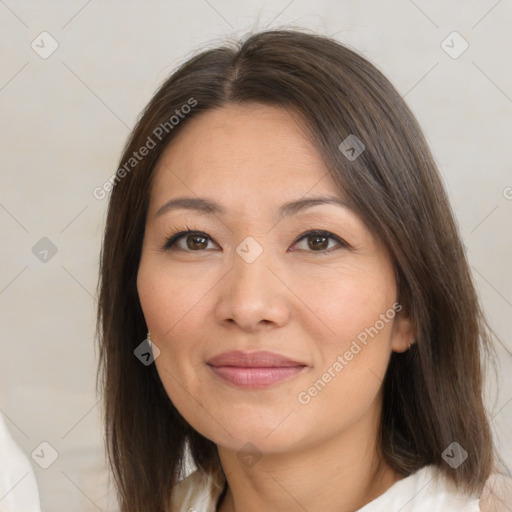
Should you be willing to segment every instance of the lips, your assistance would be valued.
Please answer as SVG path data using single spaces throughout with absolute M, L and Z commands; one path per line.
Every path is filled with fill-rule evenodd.
M 207 363 L 216 375 L 225 381 L 238 387 L 251 389 L 263 388 L 293 377 L 300 373 L 307 365 L 301 362 L 295 361 L 282 355 L 266 351 L 252 352 L 233 351 L 221 354 L 210 359 Z
M 252 353 L 240 351 L 229 352 L 223 353 L 210 359 L 207 363 L 213 366 L 226 366 L 247 367 L 251 367 L 255 368 L 260 367 L 266 367 L 270 368 L 283 367 L 306 366 L 305 364 L 297 361 L 294 361 L 281 355 L 266 351 L 252 352 Z

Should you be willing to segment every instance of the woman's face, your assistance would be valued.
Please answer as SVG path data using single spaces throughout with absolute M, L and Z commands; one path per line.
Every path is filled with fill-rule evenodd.
M 303 448 L 336 436 L 353 426 L 378 417 L 382 399 L 380 391 L 391 351 L 403 352 L 413 340 L 410 324 L 397 302 L 397 288 L 391 258 L 355 213 L 343 204 L 343 200 L 322 159 L 288 112 L 276 107 L 245 104 L 208 111 L 191 120 L 165 151 L 155 171 L 137 284 L 142 308 L 154 344 L 161 350 L 155 364 L 167 394 L 181 414 L 200 433 L 223 447 L 239 450 L 250 441 L 261 453 Z M 341 203 L 312 203 L 311 198 L 337 198 Z M 241 357 L 212 358 L 232 351 L 242 351 Z M 277 357 L 252 357 L 250 353 L 269 351 Z M 174 234 L 188 230 L 201 233 L 189 233 L 169 242 Z M 174 205 L 169 201 L 190 198 Z

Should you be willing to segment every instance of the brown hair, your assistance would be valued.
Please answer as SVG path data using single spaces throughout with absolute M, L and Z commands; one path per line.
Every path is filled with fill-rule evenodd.
M 347 200 L 392 255 L 396 270 L 400 303 L 413 320 L 417 332 L 416 343 L 404 354 L 393 353 L 383 385 L 383 405 L 380 446 L 387 463 L 404 477 L 428 464 L 434 464 L 464 490 L 480 493 L 494 466 L 494 456 L 491 432 L 482 397 L 482 355 L 491 355 L 490 332 L 480 308 L 454 218 L 434 160 L 413 114 L 388 80 L 366 59 L 330 38 L 297 30 L 270 30 L 251 35 L 247 40 L 207 50 L 189 59 L 166 80 L 144 110 L 127 143 L 114 184 L 109 205 L 101 259 L 98 329 L 100 352 L 99 379 L 105 399 L 106 444 L 123 512 L 170 510 L 171 491 L 182 474 L 186 442 L 199 469 L 210 474 L 223 474 L 215 444 L 195 431 L 180 415 L 164 390 L 154 364 L 146 367 L 134 355 L 134 349 L 145 339 L 147 330 L 138 297 L 136 284 L 153 170 L 165 147 L 192 117 L 230 103 L 256 102 L 285 108 L 300 115 L 312 140 Z M 454 470 L 442 459 L 442 452 L 454 441 L 468 451 L 468 459 Z M 357 159 L 349 159 L 337 146 L 350 135 L 356 136 L 366 148 Z M 155 145 L 137 162 L 129 159 L 151 139 Z M 191 103 L 195 107 L 183 110 L 178 123 L 168 124 L 174 112 Z

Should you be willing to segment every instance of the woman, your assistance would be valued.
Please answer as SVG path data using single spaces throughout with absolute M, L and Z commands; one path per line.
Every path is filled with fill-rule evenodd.
M 434 161 L 415 118 L 388 80 L 365 59 L 331 39 L 305 32 L 282 30 L 257 33 L 238 45 L 206 50 L 182 65 L 160 88 L 144 111 L 129 140 L 113 181 L 102 255 L 98 330 L 100 335 L 102 382 L 105 395 L 107 445 L 123 511 L 187 510 L 232 512 L 260 510 L 412 511 L 453 510 L 476 511 L 495 463 L 491 432 L 482 400 L 480 345 L 490 354 L 491 346 L 453 216 Z M 186 449 L 190 451 L 197 470 L 182 482 Z

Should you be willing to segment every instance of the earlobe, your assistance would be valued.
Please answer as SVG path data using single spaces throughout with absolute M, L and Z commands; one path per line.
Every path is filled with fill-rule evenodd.
M 415 342 L 416 336 L 416 330 L 410 317 L 403 311 L 398 313 L 395 319 L 395 323 L 392 338 L 392 349 L 394 352 L 401 353 L 410 349 Z

